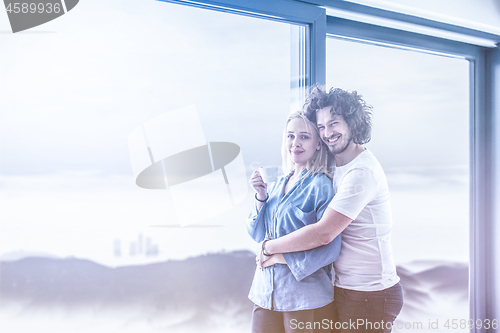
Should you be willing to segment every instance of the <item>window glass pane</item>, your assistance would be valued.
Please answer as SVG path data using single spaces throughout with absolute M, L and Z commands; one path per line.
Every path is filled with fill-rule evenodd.
M 468 274 L 469 172 L 469 64 L 466 60 L 330 38 L 327 42 L 327 85 L 358 91 L 373 108 L 373 129 L 371 142 L 366 145 L 376 156 L 385 170 L 390 188 L 393 213 L 393 229 L 392 240 L 394 256 L 405 293 L 405 306 L 398 320 L 402 323 L 417 319 L 423 322 L 424 328 L 428 328 L 428 319 L 468 318 Z
M 87 260 L 110 267 L 179 260 L 218 252 L 253 249 L 256 245 L 246 232 L 245 220 L 255 199 L 247 181 L 252 171 L 261 166 L 281 165 L 282 130 L 292 102 L 297 103 L 297 91 L 291 91 L 291 75 L 298 82 L 298 68 L 291 71 L 292 51 L 305 50 L 296 41 L 291 49 L 291 36 L 302 36 L 304 28 L 285 23 L 153 1 L 139 5 L 129 2 L 100 4 L 91 11 L 92 5 L 74 11 L 71 21 L 57 20 L 52 27 L 56 32 L 27 33 L 16 35 L 1 34 L 0 101 L 1 169 L 2 199 L 0 203 L 0 255 L 3 260 L 13 260 L 32 255 L 70 257 L 74 260 Z M 254 257 L 246 251 L 240 264 L 250 270 L 221 273 L 219 267 L 229 268 L 221 255 L 206 259 L 204 266 L 189 260 L 179 264 L 188 271 L 176 270 L 173 277 L 160 274 L 147 287 L 161 286 L 153 303 L 155 314 L 140 314 L 136 323 L 112 314 L 105 318 L 102 333 L 119 327 L 144 332 L 152 331 L 187 332 L 189 327 L 195 332 L 248 332 L 252 308 L 247 296 L 253 275 Z M 207 142 L 225 142 L 238 145 L 244 173 L 237 175 L 242 196 L 226 200 L 228 208 L 207 219 L 181 228 L 173 191 L 140 188 L 136 185 L 129 152 L 131 133 L 146 131 L 149 145 L 160 144 L 165 151 L 202 138 Z M 50 322 L 51 328 L 61 326 L 63 331 L 95 330 L 99 309 L 92 303 L 88 312 L 96 315 L 66 316 L 51 321 L 47 316 L 14 318 L 0 311 L 0 320 L 20 332 L 32 332 Z M 223 177 L 232 178 L 228 166 L 224 175 L 218 167 L 217 187 L 189 188 L 183 192 L 202 201 L 207 192 L 210 200 L 218 201 L 216 190 L 226 195 L 228 190 Z M 199 119 L 181 118 L 168 133 L 162 133 L 158 118 L 190 105 L 195 105 Z M 189 213 L 204 215 L 203 202 L 192 200 Z M 90 268 L 72 282 L 76 289 L 96 267 L 89 264 Z M 239 277 L 233 290 L 222 284 L 233 274 Z M 137 273 L 130 283 L 141 286 L 143 273 Z M 225 290 L 220 302 L 212 297 L 217 290 Z M 197 305 L 212 309 L 198 314 Z M 191 298 L 188 286 L 198 286 Z M 149 297 L 140 289 L 137 297 Z M 100 290 L 95 282 L 90 293 Z M 156 163 L 156 152 L 153 147 L 151 155 Z M 83 296 L 74 291 L 70 298 Z M 142 152 L 149 159 L 145 144 Z M 185 313 L 171 310 L 178 306 Z M 216 163 L 212 146 L 212 165 Z M 6 274 L 7 265 L 2 265 L 2 272 Z M 214 324 L 207 328 L 205 319 Z M 50 302 L 50 295 L 40 303 Z M 171 294 L 180 293 L 178 299 Z
M 240 247 L 227 233 L 239 229 L 243 210 L 245 218 L 251 201 L 243 203 L 220 218 L 228 220 L 208 223 L 226 225 L 223 229 L 170 231 L 156 229 L 153 233 L 148 226 L 169 224 L 163 203 L 166 191 L 145 190 L 136 186 L 132 174 L 128 143 L 129 133 L 149 120 L 179 108 L 195 104 L 206 142 L 233 142 L 240 147 L 245 165 L 249 171 L 257 165 L 280 165 L 281 130 L 290 107 L 290 25 L 283 23 L 160 2 L 154 2 L 139 8 L 137 21 L 149 24 L 130 25 L 129 17 L 118 15 L 112 18 L 113 29 L 105 30 L 106 20 L 97 21 L 95 28 L 72 31 L 70 37 L 63 34 L 46 37 L 44 48 L 38 44 L 39 36 L 26 34 L 24 43 L 7 45 L 2 55 L 4 59 L 2 81 L 2 172 L 6 196 L 2 204 L 6 222 L 2 224 L 0 252 L 12 250 L 42 251 L 60 255 L 74 254 L 114 264 L 113 239 L 129 227 L 136 231 L 123 238 L 123 244 L 135 239 L 140 228 L 157 243 L 161 240 L 160 253 L 166 257 L 184 257 L 202 251 L 228 249 Z M 180 237 L 192 233 L 198 245 L 182 246 Z M 55 242 L 50 241 L 52 227 L 66 235 Z M 178 124 L 187 133 L 196 129 L 191 122 Z M 95 235 L 94 227 L 107 228 L 105 232 Z M 95 243 L 91 247 L 83 236 L 93 237 Z M 26 226 L 26 232 L 20 235 L 17 230 L 19 225 Z M 45 241 L 39 238 L 39 231 L 47 234 Z M 181 143 L 169 142 L 172 147 Z

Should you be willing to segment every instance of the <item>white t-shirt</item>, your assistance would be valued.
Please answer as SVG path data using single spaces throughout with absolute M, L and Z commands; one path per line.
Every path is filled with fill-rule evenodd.
M 392 254 L 391 240 L 392 218 L 389 191 L 384 171 L 374 155 L 370 151 L 366 150 L 345 166 L 335 167 L 333 182 L 335 195 L 329 207 L 353 220 L 342 233 L 342 243 L 340 255 L 334 263 L 335 273 L 335 285 L 342 288 L 363 291 L 374 291 L 388 288 L 399 282 Z

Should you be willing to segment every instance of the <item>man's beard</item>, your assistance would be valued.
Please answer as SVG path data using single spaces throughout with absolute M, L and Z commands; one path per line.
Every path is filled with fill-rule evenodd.
M 343 153 L 348 147 L 352 141 L 352 137 L 350 133 L 349 132 L 349 136 L 346 143 L 342 146 L 334 149 L 329 149 L 329 152 L 333 155 L 337 155 Z

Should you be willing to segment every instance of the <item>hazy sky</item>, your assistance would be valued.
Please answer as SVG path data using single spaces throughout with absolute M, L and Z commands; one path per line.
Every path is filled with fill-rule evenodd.
M 223 228 L 178 230 L 147 227 L 175 223 L 175 214 L 167 210 L 165 191 L 143 189 L 136 187 L 129 160 L 128 139 L 130 132 L 149 119 L 180 107 L 196 104 L 207 141 L 228 141 L 239 145 L 249 172 L 260 165 L 278 164 L 283 123 L 289 111 L 290 25 L 152 1 L 137 6 L 137 1 L 84 1 L 64 16 L 26 33 L 0 35 L 2 47 L 0 70 L 2 220 L 0 238 L 0 253 L 18 250 L 41 251 L 62 255 L 76 255 L 106 262 L 112 261 L 114 239 L 122 239 L 123 253 L 128 253 L 128 246 L 141 233 L 159 244 L 162 258 L 181 257 L 225 249 L 248 248 L 253 246 L 244 228 L 244 222 L 251 205 L 251 198 L 210 224 L 222 224 Z M 4 15 L 0 30 L 8 30 L 8 23 Z M 181 125 L 189 132 L 190 123 Z
M 464 59 L 439 56 L 411 51 L 331 39 L 327 41 L 327 85 L 358 91 L 373 108 L 373 140 L 368 145 L 376 154 L 381 163 L 386 169 L 407 168 L 425 168 L 428 173 L 429 168 L 468 166 L 469 123 L 469 62 Z
M 0 171 L 1 197 L 0 254 L 12 251 L 41 251 L 63 256 L 76 255 L 111 264 L 146 261 L 144 257 L 113 258 L 113 243 L 119 238 L 124 254 L 141 233 L 160 246 L 161 258 L 179 258 L 211 251 L 251 248 L 254 244 L 246 234 L 244 223 L 252 202 L 252 192 L 242 204 L 206 223 L 224 227 L 180 229 L 148 226 L 173 224 L 175 217 L 167 204 L 168 196 L 165 191 L 141 189 L 135 186 L 129 159 L 128 138 L 131 131 L 149 119 L 180 107 L 196 104 L 207 141 L 227 141 L 239 144 L 248 174 L 261 165 L 279 165 L 283 125 L 290 108 L 290 25 L 153 1 L 85 0 L 63 17 L 25 32 L 0 34 Z M 467 159 L 468 131 L 467 106 L 467 61 L 336 41 L 328 41 L 328 84 L 359 91 L 374 108 L 373 142 L 369 145 L 387 170 L 394 170 L 390 180 L 395 192 L 395 214 L 402 225 L 414 225 L 425 218 L 425 223 L 435 223 L 429 211 L 418 215 L 405 205 L 405 195 L 413 196 L 415 205 L 422 207 L 429 198 L 421 186 L 443 198 L 460 189 L 457 200 L 432 209 L 440 216 L 467 201 Z M 6 14 L 0 10 L 0 32 L 10 31 Z M 459 209 L 457 213 L 441 224 L 447 226 L 467 213 Z M 404 244 L 410 228 L 401 229 L 397 244 Z M 459 171 L 455 174 L 440 171 L 444 167 Z M 190 123 L 180 125 L 190 131 Z M 410 258 L 399 254 L 400 261 Z

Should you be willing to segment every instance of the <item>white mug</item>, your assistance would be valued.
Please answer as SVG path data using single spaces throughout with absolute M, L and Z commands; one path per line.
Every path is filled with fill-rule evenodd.
M 259 168 L 259 171 L 262 178 L 264 182 L 265 183 L 270 184 L 268 183 L 276 182 L 278 178 L 280 173 L 279 171 L 279 167 L 275 166 L 265 166 L 267 167 L 263 167 Z

